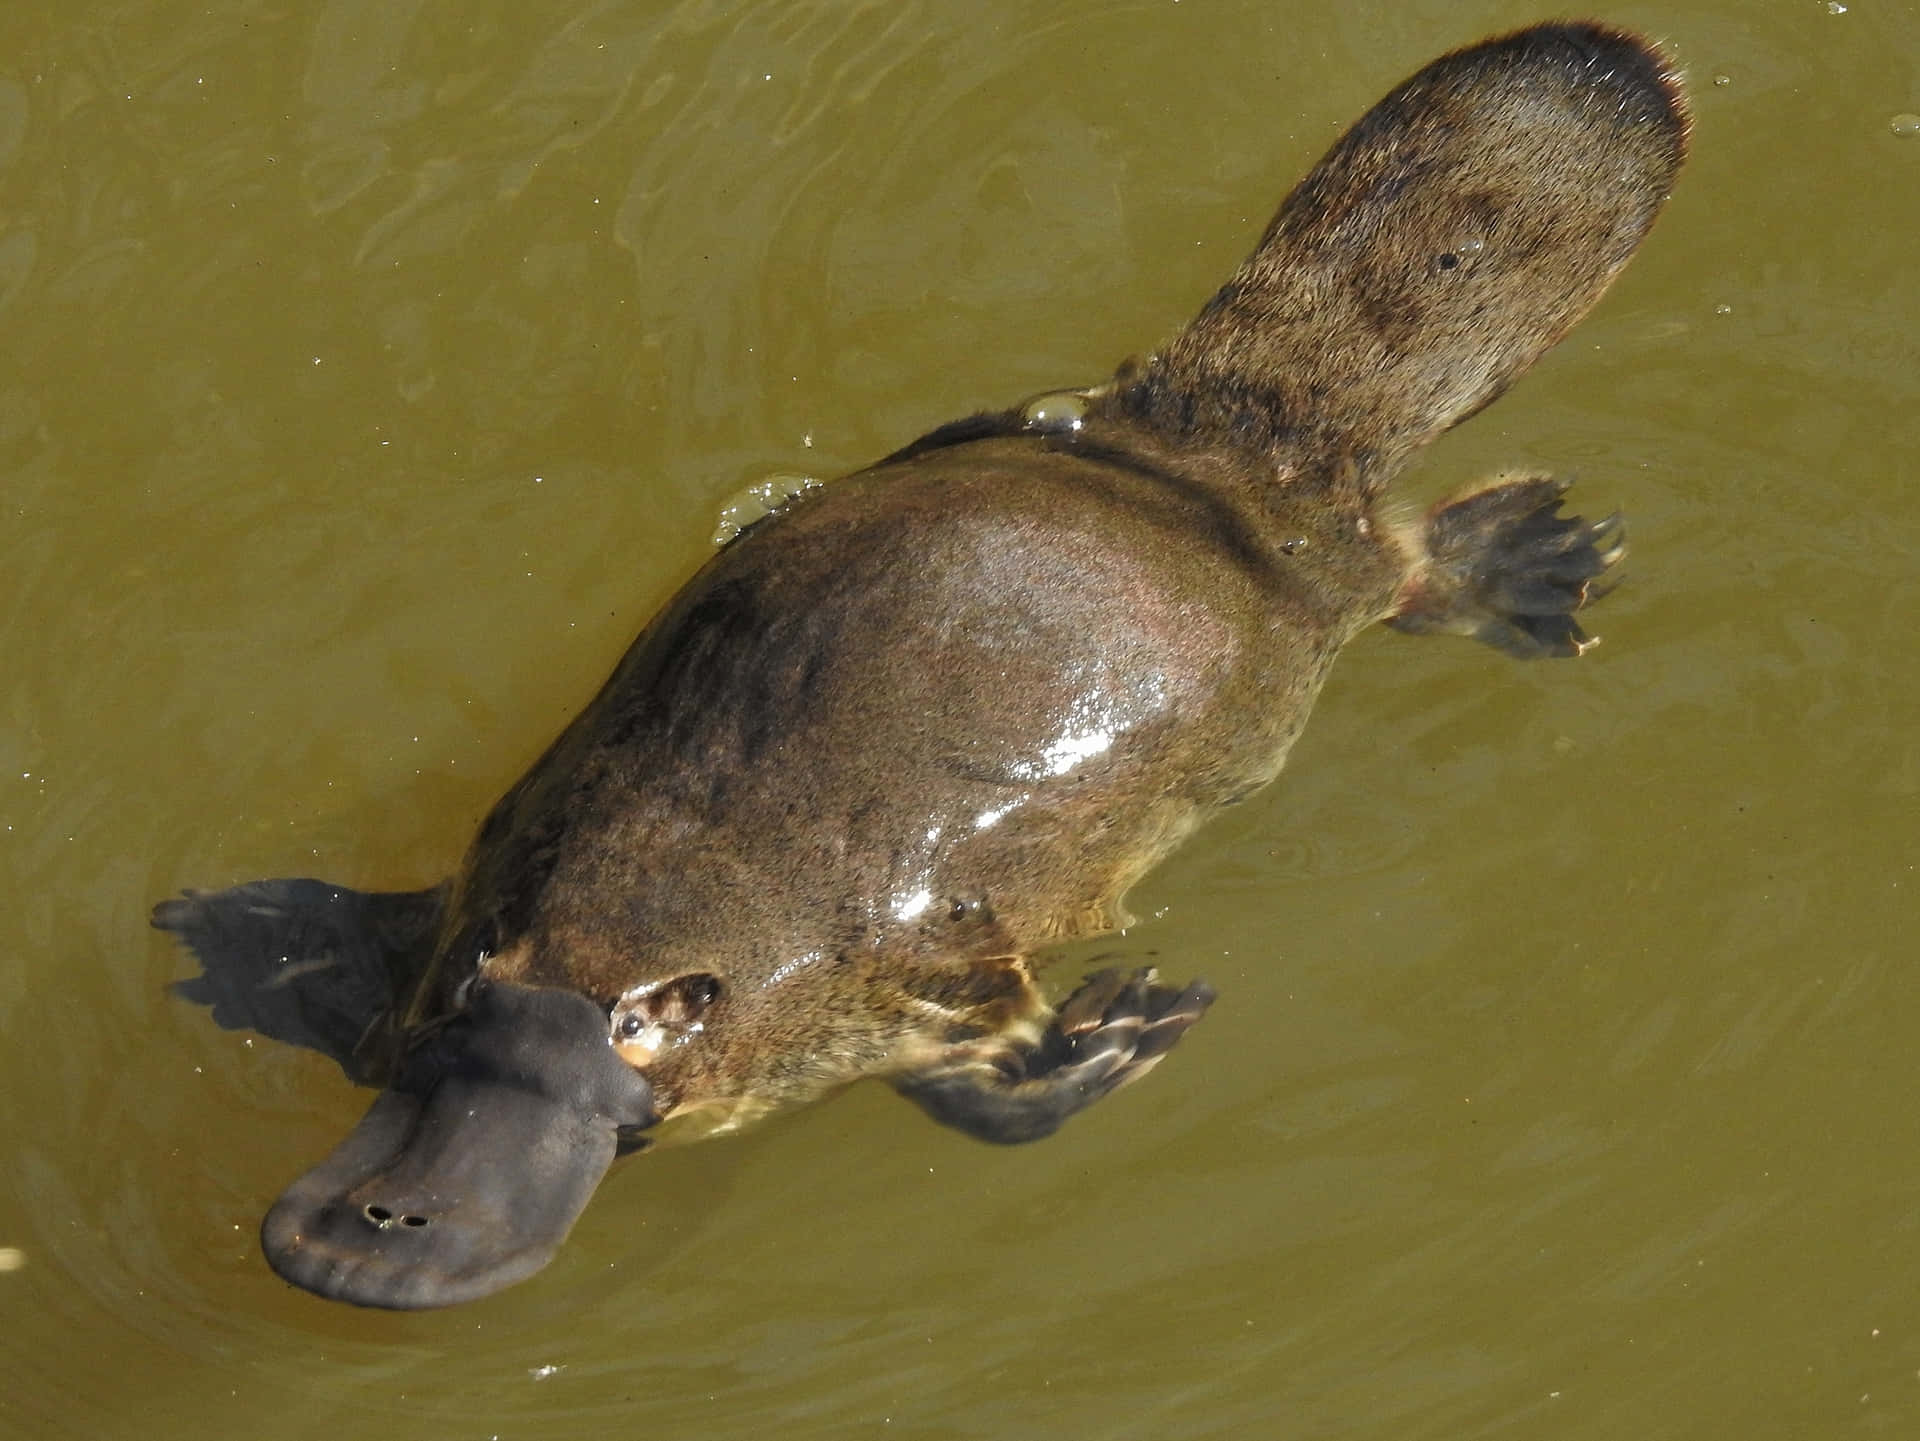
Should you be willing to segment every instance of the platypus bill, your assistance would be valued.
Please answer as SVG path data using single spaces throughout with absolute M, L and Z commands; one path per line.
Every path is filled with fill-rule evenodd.
M 264 1253 L 280 1276 L 328 1298 L 399 1309 L 454 1304 L 519 1281 L 549 1260 L 617 1153 L 647 1144 L 656 1125 L 720 1132 L 865 1077 L 882 1077 L 940 1121 L 992 1142 L 1033 1140 L 1152 1067 L 1212 1002 L 1206 985 L 1164 986 L 1150 970 L 1101 972 L 1055 1008 L 1036 985 L 1032 959 L 1052 942 L 1113 928 L 1126 889 L 1208 816 L 1275 778 L 1341 645 L 1371 624 L 1472 635 L 1519 657 L 1579 655 L 1590 643 L 1575 617 L 1623 552 L 1619 525 L 1561 515 L 1562 484 L 1543 475 L 1502 476 L 1398 521 L 1380 503 L 1389 480 L 1414 449 L 1490 402 L 1595 302 L 1651 227 L 1682 162 L 1688 121 L 1675 74 L 1643 40 L 1598 25 L 1553 23 L 1457 52 L 1427 66 L 1371 110 L 1290 194 L 1252 255 L 1182 333 L 1102 385 L 947 424 L 864 471 L 806 493 L 719 551 L 643 631 L 599 694 L 486 819 L 456 879 L 432 892 L 368 895 L 307 881 L 270 881 L 161 903 L 154 921 L 192 944 L 208 973 L 183 987 L 224 1021 L 319 1045 L 383 1091 L 356 1130 L 277 1201 L 263 1223 Z

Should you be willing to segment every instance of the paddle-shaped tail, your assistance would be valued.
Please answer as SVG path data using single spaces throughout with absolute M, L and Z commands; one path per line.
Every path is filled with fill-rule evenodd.
M 1171 436 L 1273 452 L 1283 476 L 1357 475 L 1367 493 L 1377 493 L 1408 453 L 1493 400 L 1591 307 L 1648 233 L 1684 159 L 1688 120 L 1676 78 L 1661 55 L 1638 37 L 1594 24 L 1548 24 L 1455 52 L 1420 70 L 1365 115 L 1286 199 L 1254 253 L 1185 330 L 1118 388 L 1118 410 Z

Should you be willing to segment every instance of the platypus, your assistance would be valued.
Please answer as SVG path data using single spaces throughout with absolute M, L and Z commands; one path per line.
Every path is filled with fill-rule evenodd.
M 1594 23 L 1535 26 L 1440 58 L 1388 94 L 1292 190 L 1251 255 L 1185 329 L 1105 382 L 945 424 L 860 472 L 804 492 L 721 548 L 645 628 L 597 695 L 490 812 L 453 880 L 432 891 L 381 895 L 279 880 L 162 902 L 154 921 L 188 940 L 209 970 L 193 993 L 270 1032 L 332 970 L 361 987 L 318 1027 L 353 1076 L 386 1086 L 359 1127 L 271 1207 L 261 1240 L 278 1274 L 322 1296 L 387 1308 L 443 1306 L 496 1291 L 545 1265 L 617 1155 L 671 1131 L 722 1132 L 868 1077 L 886 1081 L 936 1119 L 991 1143 L 1034 1140 L 1154 1066 L 1214 1000 L 1206 984 L 1166 984 L 1150 969 L 1105 970 L 1053 1005 L 1034 972 L 1049 945 L 1121 926 L 1128 887 L 1207 818 L 1275 779 L 1341 646 L 1371 625 L 1472 636 L 1520 658 L 1578 656 L 1592 643 L 1577 618 L 1624 553 L 1622 524 L 1563 514 L 1561 481 L 1517 473 L 1467 487 L 1419 515 L 1395 515 L 1382 498 L 1412 451 L 1493 400 L 1595 302 L 1648 233 L 1682 165 L 1689 122 L 1676 74 L 1644 40 Z M 214 975 L 253 963 L 244 985 Z

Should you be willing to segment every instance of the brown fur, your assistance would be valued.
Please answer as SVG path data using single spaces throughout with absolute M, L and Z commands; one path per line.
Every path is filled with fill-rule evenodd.
M 802 1101 L 861 1075 L 908 1072 L 977 1037 L 1031 1037 L 1048 1017 L 1025 958 L 1050 942 L 1111 927 L 1126 888 L 1206 816 L 1275 776 L 1340 645 L 1421 593 L 1428 565 L 1420 531 L 1391 533 L 1370 504 L 1410 450 L 1494 397 L 1595 301 L 1653 221 L 1681 160 L 1686 125 L 1675 83 L 1658 57 L 1632 38 L 1591 26 L 1536 29 L 1435 63 L 1376 106 L 1294 191 L 1241 271 L 1163 352 L 1087 399 L 1080 428 L 1031 431 L 1016 412 L 964 424 L 798 502 L 718 555 L 641 637 L 601 694 L 490 817 L 470 857 L 421 1013 L 440 1007 L 478 961 L 482 976 L 580 989 L 605 1004 L 696 971 L 722 981 L 699 1029 L 653 1054 L 649 1074 L 663 1109 Z
M 1365 626 L 1468 634 L 1520 656 L 1576 656 L 1591 643 L 1575 619 L 1624 550 L 1619 524 L 1560 516 L 1560 483 L 1521 475 L 1466 489 L 1407 525 L 1380 511 L 1381 492 L 1412 450 L 1493 399 L 1594 303 L 1655 220 L 1685 151 L 1686 118 L 1674 77 L 1642 41 L 1594 25 L 1546 25 L 1440 59 L 1365 116 L 1288 197 L 1254 254 L 1183 333 L 1103 386 L 953 423 L 752 527 L 713 559 L 643 632 L 601 692 L 488 817 L 448 895 L 362 896 L 306 881 L 267 882 L 164 904 L 155 914 L 208 960 L 207 996 L 288 1028 L 310 1001 L 357 1077 L 386 1068 L 392 1082 L 351 1136 L 283 1196 L 262 1227 L 268 1259 L 298 1285 L 366 1305 L 439 1306 L 499 1288 L 545 1264 L 618 1148 L 644 1144 L 656 1120 L 723 1130 L 865 1076 L 886 1078 L 939 1120 L 1000 1143 L 1032 1139 L 1154 1066 L 1213 1000 L 1207 986 L 1162 987 L 1149 971 L 1101 973 L 1051 1010 L 1029 959 L 1055 941 L 1111 929 L 1130 885 L 1201 822 L 1277 775 L 1341 646 Z M 302 977 L 340 972 L 400 1001 L 392 1022 L 363 1029 L 308 995 Z M 255 986 L 212 979 L 237 954 L 319 958 Z

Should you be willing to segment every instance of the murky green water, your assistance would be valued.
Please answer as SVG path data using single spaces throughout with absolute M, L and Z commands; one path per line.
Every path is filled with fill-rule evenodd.
M 775 471 L 842 472 L 960 412 L 1100 375 L 1183 320 L 1239 258 L 1290 181 L 1377 95 L 1434 53 L 1540 15 L 1519 3 L 697 3 L 14 3 L 0 15 L 0 898 L 0 1145 L 0 1398 L 0 1436 L 512 1437 L 1794 1437 L 1920 1433 L 1920 999 L 1913 982 L 1919 520 L 1910 482 L 1920 404 L 1920 141 L 1892 124 L 1920 107 L 1920 8 L 1912 3 L 1631 4 L 1609 14 L 1669 40 L 1693 77 L 1696 159 L 1646 251 L 1602 309 L 1506 401 L 1434 449 L 1413 491 L 1514 461 L 1577 471 L 1587 505 L 1630 512 L 1633 574 L 1596 619 L 1609 643 L 1582 664 L 1520 667 L 1478 647 L 1379 634 L 1352 647 L 1282 785 L 1197 841 L 1136 894 L 1127 951 L 1218 984 L 1221 1004 L 1154 1077 L 1037 1147 L 989 1151 L 869 1086 L 744 1138 L 620 1165 L 557 1263 L 535 1282 L 448 1314 L 361 1314 L 287 1289 L 259 1261 L 253 1229 L 280 1186 L 333 1142 L 365 1104 L 322 1059 L 223 1031 L 163 988 L 192 969 L 144 920 L 174 888 L 301 872 L 385 888 L 429 883 L 453 865 L 480 813 L 592 690 L 644 617 L 698 562 L 726 497 Z

